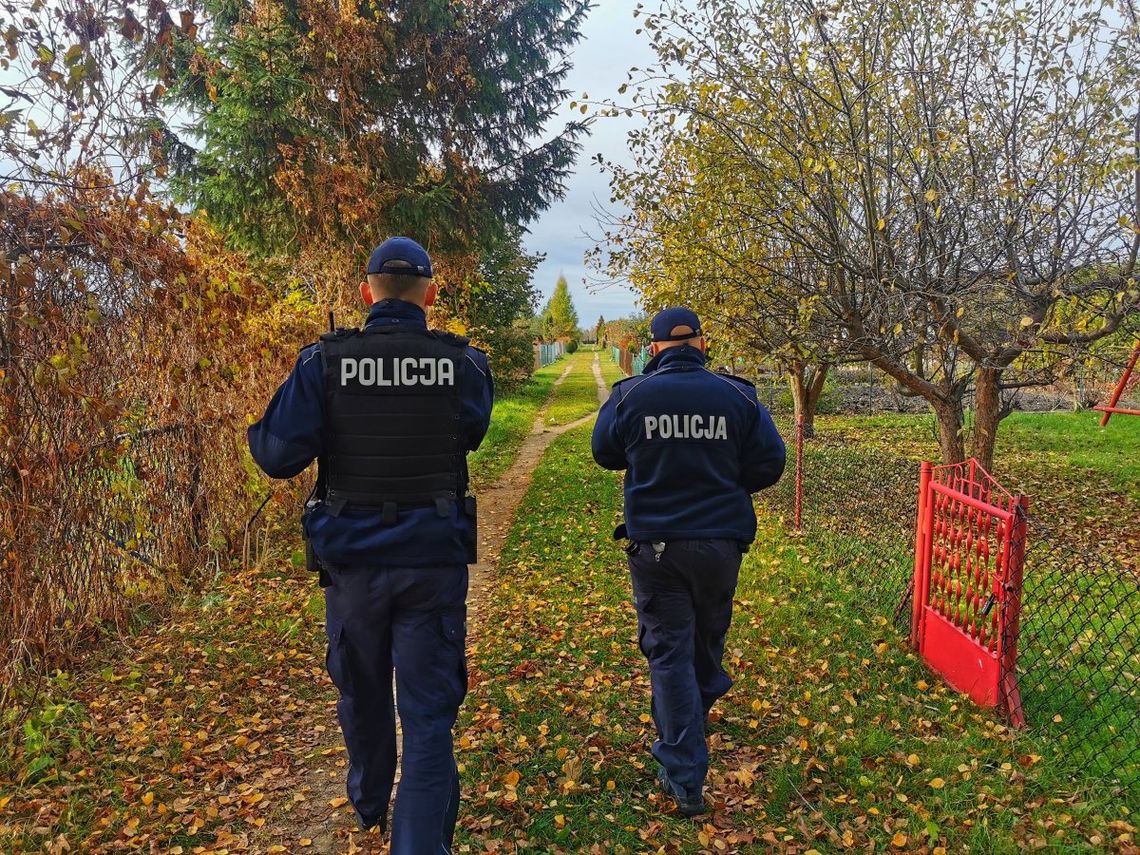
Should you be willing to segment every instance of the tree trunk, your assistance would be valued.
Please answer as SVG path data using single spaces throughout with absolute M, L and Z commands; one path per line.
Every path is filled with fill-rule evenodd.
M 802 413 L 804 420 L 804 438 L 809 439 L 814 436 L 814 420 L 816 409 L 823 392 L 830 366 L 826 363 L 809 367 L 805 362 L 794 362 L 788 373 L 794 404 L 794 414 L 797 420 Z
M 961 463 L 965 458 L 962 430 L 963 420 L 963 409 L 962 400 L 960 395 L 949 401 L 943 400 L 932 403 L 938 423 L 939 442 L 943 464 Z
M 992 470 L 996 438 L 999 423 L 1004 416 L 1001 407 L 999 386 L 1002 370 L 993 368 L 979 368 L 975 380 L 975 426 L 971 444 L 971 456 L 977 459 L 984 469 Z

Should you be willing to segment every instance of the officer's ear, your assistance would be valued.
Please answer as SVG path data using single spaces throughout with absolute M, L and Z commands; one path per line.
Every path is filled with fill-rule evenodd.
M 360 295 L 366 306 L 369 307 L 375 302 L 370 285 L 366 280 L 359 283 Z
M 436 282 L 432 281 L 429 285 L 425 295 L 424 304 L 425 308 L 433 306 L 438 294 L 438 285 Z

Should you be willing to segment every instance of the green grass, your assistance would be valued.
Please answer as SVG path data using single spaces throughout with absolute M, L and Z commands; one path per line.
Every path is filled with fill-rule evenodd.
M 620 481 L 590 463 L 588 427 L 559 438 L 542 463 L 507 543 L 498 584 L 472 662 L 476 685 L 464 708 L 459 744 L 467 804 L 462 815 L 462 840 L 478 852 L 492 840 L 540 852 L 635 852 L 766 851 L 782 846 L 823 851 L 932 847 L 1000 853 L 1044 846 L 1059 852 L 1100 847 L 1129 830 L 1128 796 L 1095 779 L 1082 778 L 1042 736 L 1015 734 L 953 693 L 927 672 L 884 618 L 865 615 L 858 583 L 822 562 L 809 545 L 786 536 L 774 519 L 762 518 L 760 539 L 745 561 L 725 660 L 737 683 L 720 705 L 711 740 L 710 793 L 719 810 L 703 827 L 670 814 L 653 787 L 647 676 L 639 653 L 623 555 L 607 535 L 620 513 Z
M 612 348 L 606 348 L 600 355 L 600 364 L 602 373 L 606 383 L 610 385 L 626 377 L 624 372 L 618 363 L 614 361 Z
M 1140 417 L 1115 416 L 1106 429 L 1099 426 L 1100 414 L 1091 412 L 1073 413 L 1035 413 L 1015 412 L 1000 424 L 995 455 L 995 477 L 1012 481 L 1011 487 L 1036 492 L 1051 478 L 1060 478 L 1073 483 L 1105 488 L 1140 503 Z M 873 416 L 818 416 L 817 427 L 822 431 L 845 433 L 860 444 L 914 459 L 939 459 L 934 417 L 927 415 L 882 414 Z
M 497 396 L 492 413 L 489 429 L 479 449 L 468 457 L 471 479 L 476 490 L 493 483 L 506 471 L 524 440 L 531 431 L 538 412 L 547 401 L 557 379 L 568 365 L 563 358 L 536 371 L 529 380 L 518 389 L 507 395 Z
M 559 387 L 557 395 L 545 412 L 544 423 L 551 426 L 568 424 L 591 413 L 598 408 L 597 385 L 592 368 L 595 352 L 580 350 L 567 357 L 571 369 L 569 374 Z

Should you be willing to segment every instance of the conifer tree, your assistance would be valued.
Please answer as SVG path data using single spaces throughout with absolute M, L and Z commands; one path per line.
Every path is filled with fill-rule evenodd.
M 267 256 L 315 243 L 358 251 L 390 233 L 410 233 L 436 253 L 464 253 L 501 240 L 515 226 L 527 223 L 561 194 L 585 127 L 573 122 L 543 141 L 539 139 L 567 92 L 560 87 L 569 67 L 566 53 L 576 41 L 589 6 L 587 0 L 521 0 L 454 3 L 443 0 L 347 0 L 339 5 L 317 0 L 205 0 L 205 19 L 192 33 L 172 30 L 173 49 L 164 58 L 176 116 L 190 120 L 165 129 L 178 199 L 208 213 L 242 248 Z

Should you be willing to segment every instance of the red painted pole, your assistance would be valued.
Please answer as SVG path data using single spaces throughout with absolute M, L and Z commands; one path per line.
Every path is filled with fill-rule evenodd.
M 930 483 L 924 508 L 923 530 L 924 534 L 924 549 L 922 557 L 921 582 L 921 596 L 924 607 L 920 614 L 919 624 L 920 646 L 922 641 L 922 634 L 925 630 L 926 607 L 930 600 L 931 571 L 933 554 L 934 522 L 935 507 L 937 500 L 933 487 L 935 480 L 932 464 L 931 470 Z
M 1104 412 L 1101 422 L 1102 427 L 1107 425 L 1114 409 L 1123 395 L 1140 356 L 1140 340 L 1138 340 L 1135 348 L 1127 365 L 1124 373 L 1115 389 L 1109 405 L 1105 408 L 1101 408 Z
M 805 421 L 805 416 L 801 413 L 797 416 L 796 423 L 795 452 L 795 489 L 794 512 L 794 528 L 797 532 L 801 530 L 802 516 L 803 486 L 803 456 Z
M 929 488 L 932 472 L 932 463 L 925 461 L 921 463 L 916 525 L 914 571 L 912 581 L 912 594 L 913 598 L 910 642 L 913 648 L 919 649 L 919 632 L 922 610 L 925 605 L 923 575 L 925 564 L 925 555 L 930 548 L 927 536 L 927 507 L 929 500 Z
M 1017 728 L 1025 728 L 1026 720 L 1022 707 L 1016 673 L 1024 567 L 1027 534 L 1028 498 L 1019 496 L 1014 499 L 1015 514 L 1012 522 L 1009 566 L 1004 586 L 1006 598 L 1002 606 L 1002 621 L 1003 625 L 1001 637 L 1002 650 L 1000 658 L 999 699 L 1012 725 Z

